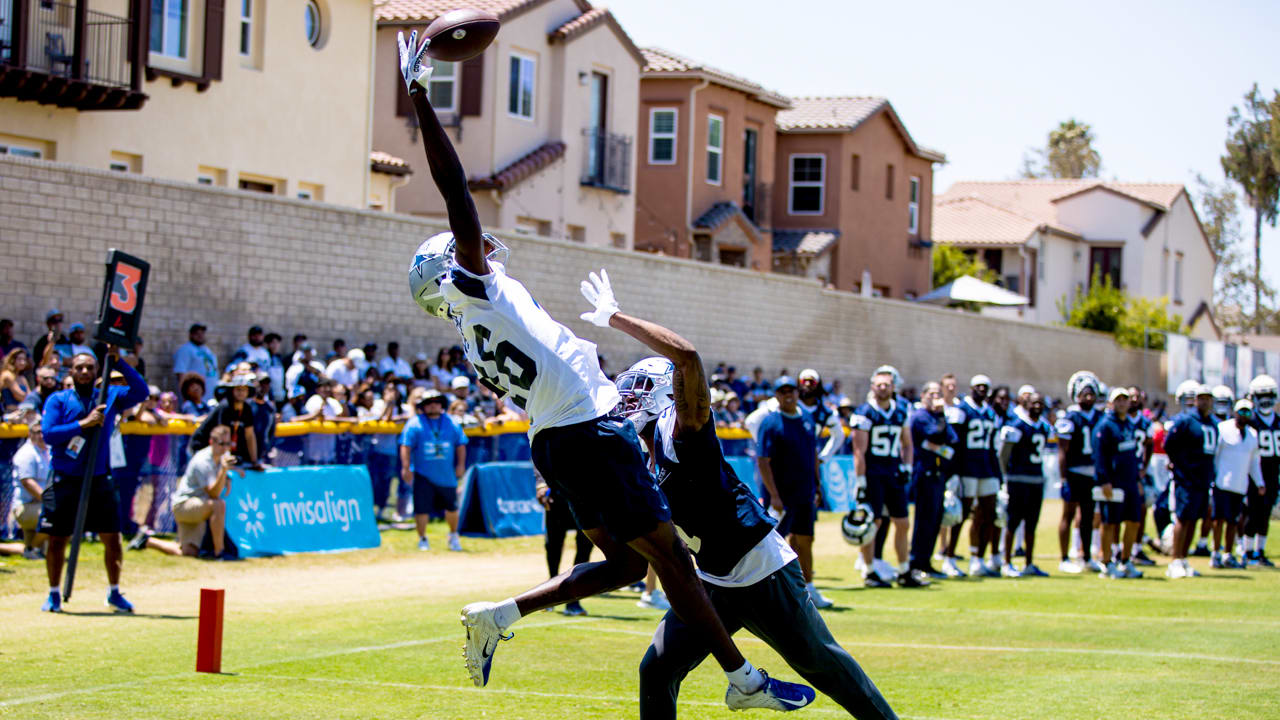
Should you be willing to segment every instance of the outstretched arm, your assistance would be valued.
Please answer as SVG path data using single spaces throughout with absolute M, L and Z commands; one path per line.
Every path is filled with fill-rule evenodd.
M 593 312 L 581 314 L 581 318 L 601 327 L 611 327 L 626 333 L 673 362 L 673 393 L 676 407 L 678 427 L 695 431 L 701 429 L 710 419 L 710 406 L 709 391 L 700 357 L 691 343 L 671 330 L 652 322 L 620 313 L 606 270 L 602 269 L 599 275 L 590 272 L 589 280 L 581 282 L 581 290 L 584 296 L 595 308 Z
M 417 31 L 412 31 L 407 44 L 401 31 L 398 36 L 401 72 L 416 112 L 431 175 L 446 204 L 450 228 L 455 238 L 455 257 L 462 268 L 475 275 L 483 275 L 489 272 L 481 230 L 475 205 L 469 191 L 465 172 L 450 140 L 431 106 L 426 92 L 431 72 L 429 59 L 425 54 L 430 41 L 425 38 L 419 46 L 416 42 Z

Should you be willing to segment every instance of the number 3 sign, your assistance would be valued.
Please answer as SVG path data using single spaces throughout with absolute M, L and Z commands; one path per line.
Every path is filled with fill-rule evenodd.
M 121 251 L 112 249 L 107 252 L 104 286 L 94 335 L 95 339 L 127 349 L 134 349 L 137 336 L 149 273 L 149 263 Z

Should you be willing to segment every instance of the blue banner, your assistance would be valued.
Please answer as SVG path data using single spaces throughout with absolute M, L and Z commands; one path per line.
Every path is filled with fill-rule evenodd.
M 726 456 L 727 461 L 739 479 L 750 488 L 755 496 L 759 498 L 763 496 L 762 484 L 759 478 L 755 457 L 741 456 Z
M 823 465 L 821 477 L 824 500 L 821 510 L 847 512 L 853 504 L 852 490 L 854 473 L 853 468 L 853 459 L 851 455 L 836 455 Z M 728 456 L 726 459 L 740 480 L 750 487 L 756 497 L 763 497 L 762 484 L 758 476 L 755 458 L 744 456 Z
M 371 481 L 366 466 L 316 466 L 267 469 L 261 472 L 231 473 L 231 489 L 226 498 L 227 511 L 226 530 L 243 557 L 276 555 L 309 552 L 330 552 L 379 547 L 380 537 L 373 513 Z
M 460 534 L 473 537 L 507 537 L 542 534 L 545 530 L 544 510 L 536 498 L 534 473 L 532 462 L 497 462 L 474 466 L 469 469 L 464 479 L 465 489 L 460 514 Z

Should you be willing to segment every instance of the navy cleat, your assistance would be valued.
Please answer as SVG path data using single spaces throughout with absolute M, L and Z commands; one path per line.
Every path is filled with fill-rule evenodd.
M 132 604 L 124 598 L 123 594 L 119 590 L 114 590 L 109 593 L 105 602 L 106 606 L 110 607 L 114 612 L 131 614 L 135 611 Z
M 744 693 L 731 683 L 726 693 L 725 700 L 727 706 L 733 711 L 760 708 L 786 712 L 804 708 L 816 699 L 816 692 L 807 685 L 782 681 L 769 677 L 764 670 L 760 668 L 760 672 L 764 677 L 766 683 L 753 693 Z
M 51 590 L 41 609 L 43 612 L 58 613 L 62 613 L 60 592 Z

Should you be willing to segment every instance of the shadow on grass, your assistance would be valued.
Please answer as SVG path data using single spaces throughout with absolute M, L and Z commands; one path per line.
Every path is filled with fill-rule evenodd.
M 82 611 L 78 612 L 66 609 L 65 606 L 60 614 L 81 617 L 110 617 L 133 618 L 159 620 L 195 620 L 198 616 L 188 615 L 149 614 L 143 613 L 118 613 L 110 611 Z

